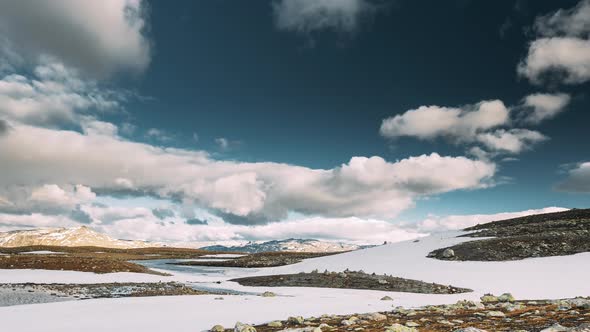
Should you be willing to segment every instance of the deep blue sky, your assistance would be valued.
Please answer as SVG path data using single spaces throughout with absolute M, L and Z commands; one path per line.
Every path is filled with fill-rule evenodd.
M 280 31 L 274 27 L 271 4 L 266 1 L 212 1 L 208 2 L 180 1 L 171 6 L 166 2 L 150 2 L 150 34 L 155 49 L 150 66 L 141 76 L 119 83 L 153 99 L 127 106 L 129 117 L 139 128 L 159 128 L 175 137 L 168 145 L 217 151 L 218 158 L 246 161 L 275 161 L 317 168 L 331 168 L 349 160 L 351 156 L 379 155 L 391 161 L 430 152 L 454 155 L 464 154 L 464 148 L 441 140 L 425 141 L 405 137 L 391 142 L 380 136 L 378 130 L 382 119 L 424 105 L 458 106 L 490 99 L 502 99 L 507 105 L 516 103 L 526 94 L 553 89 L 534 86 L 516 75 L 516 66 L 526 53 L 532 35 L 530 28 L 536 16 L 575 5 L 576 1 L 489 1 L 399 1 L 367 20 L 353 33 L 316 32 L 306 35 Z M 590 143 L 585 139 L 586 125 L 590 119 L 585 85 L 556 89 L 572 93 L 573 100 L 567 111 L 537 128 L 551 139 L 518 156 L 518 161 L 500 163 L 500 176 L 509 177 L 508 183 L 486 190 L 450 193 L 433 200 L 418 202 L 418 209 L 406 212 L 405 216 L 413 218 L 430 212 L 438 214 L 494 212 L 548 206 L 583 207 L 590 201 L 587 195 L 559 193 L 551 188 L 564 175 L 557 173 L 561 164 L 578 162 L 586 158 Z M 219 136 L 239 143 L 227 151 L 219 151 L 214 141 Z M 193 132 L 199 136 L 198 143 L 192 139 Z

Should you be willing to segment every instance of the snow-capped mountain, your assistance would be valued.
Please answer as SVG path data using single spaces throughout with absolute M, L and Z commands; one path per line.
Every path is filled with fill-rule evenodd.
M 131 248 L 154 247 L 160 246 L 159 244 L 140 241 L 132 241 L 115 239 L 105 234 L 97 232 L 90 228 L 84 226 L 69 228 L 46 228 L 30 230 L 20 230 L 0 233 L 0 247 L 12 247 L 41 245 L 52 246 L 66 246 L 70 247 L 77 246 L 94 246 L 108 248 Z
M 220 251 L 246 252 L 250 253 L 283 251 L 288 252 L 335 252 L 350 251 L 365 248 L 362 246 L 338 242 L 325 242 L 313 239 L 288 239 L 284 240 L 276 240 L 265 242 L 250 242 L 241 246 L 231 246 L 215 245 L 200 248 L 205 250 Z

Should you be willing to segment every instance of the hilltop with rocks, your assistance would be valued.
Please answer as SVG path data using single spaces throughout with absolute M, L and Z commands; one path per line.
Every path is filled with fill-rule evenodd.
M 498 261 L 517 260 L 526 258 L 570 255 L 590 251 L 590 209 L 573 209 L 566 211 L 553 213 L 533 215 L 483 224 L 464 229 L 468 232 L 464 237 L 480 238 L 476 241 L 465 242 L 446 248 L 440 248 L 431 252 L 428 256 L 434 258 L 445 260 L 476 261 Z

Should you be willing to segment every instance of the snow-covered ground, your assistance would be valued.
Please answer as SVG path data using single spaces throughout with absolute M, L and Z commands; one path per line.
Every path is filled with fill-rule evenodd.
M 212 254 L 210 255 L 204 255 L 199 257 L 202 258 L 229 258 L 229 259 L 233 258 L 237 258 L 242 257 L 247 255 L 241 254 Z
M 497 293 L 511 292 L 518 298 L 558 298 L 590 295 L 590 253 L 567 256 L 529 259 L 509 262 L 459 262 L 434 260 L 424 257 L 432 250 L 472 239 L 454 237 L 460 233 L 447 233 L 423 238 L 418 242 L 404 242 L 336 255 L 312 259 L 290 266 L 261 269 L 178 268 L 170 266 L 173 276 L 165 277 L 127 273 L 99 275 L 89 273 L 56 271 L 0 270 L 0 282 L 82 282 L 180 281 L 245 292 L 261 292 L 270 289 L 262 287 L 244 287 L 226 280 L 242 276 L 290 273 L 317 270 L 341 271 L 346 269 L 389 274 L 396 276 L 471 288 L 475 292 L 455 295 L 431 295 L 358 290 L 304 288 L 271 288 L 279 297 L 267 298 L 252 295 L 224 296 L 224 300 L 215 300 L 215 296 L 193 296 L 146 298 L 108 299 L 26 305 L 0 308 L 0 319 L 5 327 L 18 327 L 18 331 L 79 331 L 81 325 L 86 332 L 101 331 L 160 331 L 164 330 L 185 331 L 202 331 L 216 324 L 231 326 L 237 321 L 261 323 L 294 315 L 312 316 L 334 313 L 339 314 L 390 310 L 392 306 L 419 306 L 429 304 L 451 303 L 461 299 L 475 299 L 487 292 Z M 385 295 L 393 296 L 394 302 L 378 300 Z
M 21 252 L 18 254 L 33 254 L 44 255 L 61 254 L 66 254 L 63 252 L 59 252 L 43 250 L 38 250 L 40 251 L 35 251 Z

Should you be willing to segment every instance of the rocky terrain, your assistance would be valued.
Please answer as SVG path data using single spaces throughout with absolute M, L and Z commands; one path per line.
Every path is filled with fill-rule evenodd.
M 99 273 L 126 272 L 146 273 L 160 275 L 167 275 L 162 273 L 148 269 L 140 265 L 118 259 L 111 259 L 108 257 L 85 257 L 65 255 L 41 255 L 35 254 L 33 255 L 10 255 L 0 256 L 0 269 L 32 269 L 55 270 L 64 270 Z
M 498 296 L 488 295 L 481 297 L 481 302 L 467 301 L 460 301 L 453 305 L 429 306 L 413 309 L 396 308 L 388 312 L 348 315 L 325 315 L 307 318 L 296 316 L 280 321 L 275 321 L 262 325 L 249 325 L 239 322 L 230 330 L 218 324 L 210 329 L 215 332 L 231 331 L 238 332 L 273 332 L 277 331 L 294 332 L 352 331 L 407 332 L 442 331 L 469 332 L 495 331 L 548 332 L 568 331 L 573 332 L 590 332 L 590 298 L 581 298 L 546 301 L 516 301 L 509 293 Z
M 491 237 L 493 238 L 466 242 L 447 248 L 441 248 L 430 252 L 429 257 L 446 260 L 489 261 L 498 261 L 515 260 L 533 257 L 541 257 L 567 255 L 590 251 L 590 209 L 574 209 L 569 211 L 528 216 L 478 225 L 464 230 L 472 232 L 464 236 L 473 237 Z
M 284 240 L 276 240 L 264 242 L 250 242 L 241 246 L 229 246 L 218 245 L 203 247 L 199 249 L 218 251 L 224 251 L 253 253 L 270 252 L 312 252 L 316 253 L 321 252 L 339 252 L 356 250 L 365 248 L 370 246 L 362 246 L 338 242 L 326 242 L 313 239 L 288 239 Z
M 193 249 L 163 247 L 159 248 L 135 248 L 131 249 L 86 247 L 27 246 L 29 247 L 5 248 L 0 248 L 0 269 L 30 269 L 63 270 L 100 273 L 126 272 L 146 273 L 160 275 L 166 274 L 151 270 L 141 265 L 129 261 L 157 259 L 192 259 L 208 255 L 215 254 L 215 252 Z
M 250 268 L 273 267 L 288 265 L 298 263 L 305 259 L 326 256 L 334 254 L 335 253 L 317 253 L 295 252 L 266 252 L 262 253 L 257 253 L 231 259 L 224 260 L 198 261 L 191 261 L 168 263 L 172 265 L 195 266 L 231 267 Z
M 468 292 L 472 290 L 450 286 L 424 282 L 416 280 L 407 279 L 384 275 L 368 274 L 361 271 L 347 271 L 341 272 L 321 272 L 315 271 L 311 273 L 302 273 L 283 275 L 276 275 L 249 277 L 235 279 L 231 280 L 237 282 L 242 285 L 249 286 L 284 287 L 310 287 L 333 288 L 356 289 L 363 289 L 402 292 L 430 294 L 452 294 Z
M 0 233 L 0 247 L 13 247 L 34 246 L 38 245 L 47 246 L 94 246 L 108 248 L 119 248 L 123 249 L 134 248 L 157 247 L 163 245 L 144 241 L 132 241 L 115 239 L 105 234 L 97 232 L 86 226 L 70 228 L 45 228 L 29 230 L 20 230 Z
M 81 299 L 111 298 L 130 297 L 157 296 L 192 295 L 199 295 L 206 294 L 206 292 L 196 290 L 180 283 L 172 282 L 165 283 L 112 283 L 90 284 L 37 284 L 31 283 L 9 284 L 0 284 L 0 306 L 5 306 L 29 303 L 42 303 Z

